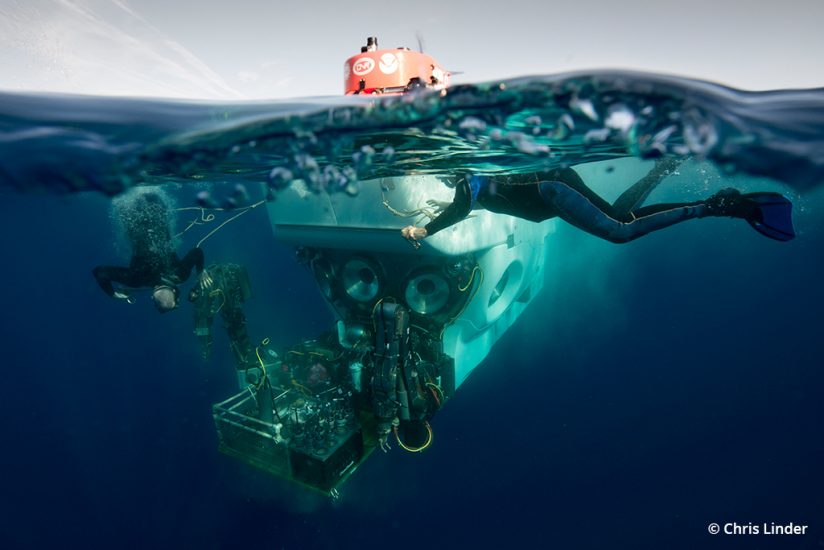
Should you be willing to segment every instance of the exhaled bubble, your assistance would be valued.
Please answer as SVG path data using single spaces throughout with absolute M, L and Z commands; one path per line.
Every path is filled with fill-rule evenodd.
M 547 145 L 537 143 L 529 136 L 521 132 L 517 132 L 513 131 L 508 133 L 506 137 L 519 152 L 531 155 L 535 155 L 549 153 L 550 149 Z
M 361 174 L 368 170 L 371 167 L 373 158 L 375 154 L 375 150 L 371 146 L 365 145 L 358 150 L 360 151 L 355 152 L 352 156 L 353 165 L 357 173 Z
M 461 120 L 458 126 L 460 130 L 468 133 L 474 131 L 478 132 L 482 132 L 486 130 L 487 125 L 484 121 L 480 119 L 475 117 L 467 116 Z
M 630 109 L 623 105 L 614 105 L 609 108 L 607 116 L 604 123 L 606 127 L 618 131 L 622 134 L 627 134 L 635 122 L 635 115 Z
M 355 182 L 351 182 L 345 187 L 344 191 L 349 195 L 352 196 L 356 196 L 359 192 L 359 187 L 357 183 Z
M 203 190 L 198 192 L 196 196 L 196 201 L 199 207 L 210 209 L 216 207 L 216 203 L 212 197 L 209 191 Z
M 318 143 L 318 139 L 314 132 L 301 129 L 297 129 L 293 132 L 298 141 L 303 145 L 315 145 Z
M 348 183 L 348 180 L 338 168 L 332 165 L 328 165 L 324 167 L 322 176 L 324 185 L 329 192 L 333 192 L 339 190 L 344 189 Z
M 575 124 L 572 117 L 569 113 L 565 113 L 560 116 L 556 122 L 554 129 L 550 131 L 547 135 L 550 139 L 557 141 L 562 141 L 566 139 L 575 128 Z
M 670 125 L 655 134 L 647 146 L 648 151 L 656 151 L 662 155 L 667 152 L 669 139 L 677 130 L 677 126 L 673 125 Z
M 585 146 L 590 145 L 596 143 L 601 143 L 607 141 L 610 135 L 611 131 L 609 128 L 602 128 L 590 130 L 584 135 L 583 139 L 583 143 Z
M 531 133 L 536 136 L 541 133 L 541 128 L 542 120 L 540 116 L 536 115 L 528 116 L 524 121 L 525 124 L 532 127 Z
M 291 171 L 282 167 L 276 167 L 271 170 L 268 176 L 268 184 L 271 189 L 277 190 L 281 190 L 288 186 L 294 178 L 294 177 Z
M 293 159 L 295 167 L 295 171 L 294 175 L 296 179 L 302 179 L 310 190 L 314 192 L 319 192 L 322 188 L 323 180 L 319 165 L 316 159 L 308 154 L 300 153 L 293 156 Z
M 250 200 L 250 196 L 247 189 L 244 185 L 240 184 L 235 184 L 233 192 L 233 198 L 238 205 L 244 205 L 249 204 Z
M 684 143 L 691 153 L 703 156 L 709 153 L 718 142 L 718 134 L 713 124 L 708 121 L 697 111 L 694 110 L 686 113 L 683 125 L 683 135 Z
M 597 122 L 600 118 L 591 100 L 587 99 L 581 99 L 576 96 L 570 101 L 569 106 L 572 111 L 579 114 L 582 114 L 593 122 Z

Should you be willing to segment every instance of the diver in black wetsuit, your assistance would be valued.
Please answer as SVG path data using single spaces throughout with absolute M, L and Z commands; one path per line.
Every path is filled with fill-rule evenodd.
M 703 201 L 663 204 L 639 207 L 656 185 L 677 166 L 678 161 L 671 159 L 659 160 L 651 172 L 632 186 L 611 205 L 589 188 L 572 168 L 560 168 L 552 171 L 522 176 L 514 176 L 506 179 L 472 176 L 457 183 L 454 201 L 424 227 L 408 226 L 402 229 L 402 237 L 416 242 L 464 219 L 476 204 L 490 211 L 510 215 L 537 222 L 557 217 L 593 235 L 615 243 L 625 243 L 647 234 L 693 218 L 726 216 L 745 219 L 759 232 L 773 239 L 784 241 L 791 240 L 795 235 L 791 218 L 791 202 L 778 193 L 759 193 L 743 194 L 733 189 L 725 189 Z
M 114 283 L 132 288 L 148 287 L 153 289 L 152 297 L 155 305 L 162 314 L 178 307 L 179 290 L 177 286 L 188 279 L 193 268 L 198 272 L 200 286 L 207 287 L 211 286 L 211 277 L 204 270 L 204 254 L 200 248 L 191 249 L 181 260 L 174 250 L 169 230 L 168 208 L 160 195 L 155 192 L 148 192 L 137 196 L 120 214 L 132 247 L 132 256 L 129 267 L 98 266 L 93 269 L 93 275 L 104 292 L 111 297 L 132 302 L 131 296 L 125 289 L 115 288 Z
M 725 189 L 703 201 L 663 204 L 639 207 L 655 186 L 680 163 L 676 159 L 664 159 L 658 161 L 652 171 L 622 194 L 614 203 L 610 204 L 590 189 L 573 169 L 567 168 L 523 176 L 514 176 L 504 179 L 473 176 L 458 183 L 452 203 L 436 218 L 423 227 L 407 226 L 400 231 L 404 238 L 416 242 L 464 219 L 476 204 L 490 211 L 538 222 L 557 217 L 591 234 L 614 243 L 625 243 L 652 232 L 688 220 L 713 216 L 726 216 L 745 219 L 759 232 L 772 239 L 787 241 L 795 237 L 792 221 L 792 203 L 779 193 L 752 193 L 743 195 L 734 189 Z

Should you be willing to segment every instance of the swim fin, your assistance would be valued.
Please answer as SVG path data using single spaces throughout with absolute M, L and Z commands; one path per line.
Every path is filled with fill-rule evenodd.
M 788 241 L 794 239 L 796 235 L 792 221 L 792 202 L 779 193 L 771 192 L 759 192 L 741 195 L 745 200 L 755 207 L 751 214 L 745 218 L 754 229 L 767 237 L 781 241 Z

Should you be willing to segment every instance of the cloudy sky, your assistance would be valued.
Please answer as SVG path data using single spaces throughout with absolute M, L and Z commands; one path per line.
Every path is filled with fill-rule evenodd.
M 341 94 L 343 60 L 359 51 L 367 36 L 378 35 L 381 47 L 417 46 L 417 36 L 422 37 L 424 49 L 452 71 L 464 71 L 452 81 L 471 82 L 516 76 L 598 68 L 629 68 L 699 77 L 747 89 L 824 86 L 821 56 L 824 51 L 824 3 L 820 0 L 788 0 L 768 3 L 759 0 L 579 0 L 562 2 L 557 0 L 419 0 L 405 2 L 363 3 L 262 0 L 203 1 L 193 0 L 0 0 L 0 90 L 45 90 L 77 93 L 219 99 L 258 99 Z

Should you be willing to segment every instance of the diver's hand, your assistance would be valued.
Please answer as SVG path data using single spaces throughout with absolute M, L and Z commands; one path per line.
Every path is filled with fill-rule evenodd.
M 447 201 L 440 201 L 432 199 L 425 201 L 429 207 L 432 208 L 434 214 L 438 214 L 442 212 L 445 208 L 449 206 L 451 203 Z
M 408 240 L 418 241 L 423 239 L 427 236 L 427 232 L 425 228 L 419 228 L 411 225 L 403 228 L 401 231 L 403 237 Z
M 425 228 L 419 228 L 409 225 L 411 226 L 404 227 L 401 231 L 402 236 L 416 249 L 420 249 L 421 245 L 419 241 L 427 236 L 427 232 Z
M 207 270 L 204 269 L 201 273 L 199 279 L 199 288 L 202 290 L 206 290 L 210 289 L 213 285 L 213 279 Z
M 127 293 L 123 291 L 119 290 L 118 290 L 114 292 L 112 296 L 116 299 L 125 301 L 130 304 L 134 304 L 134 299 Z

